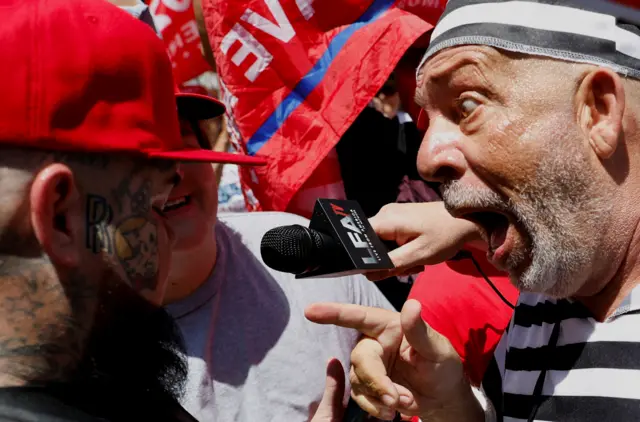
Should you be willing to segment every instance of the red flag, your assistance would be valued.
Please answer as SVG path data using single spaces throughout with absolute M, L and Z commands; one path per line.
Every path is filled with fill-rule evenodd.
M 397 7 L 395 0 L 343 0 L 336 2 L 305 0 L 203 0 L 203 6 L 208 35 L 214 51 L 224 99 L 228 108 L 230 132 L 248 154 L 266 156 L 269 160 L 268 166 L 243 175 L 263 208 L 269 210 L 284 210 L 295 193 L 334 146 L 342 135 L 387 79 L 403 54 L 417 38 L 432 28 L 431 24 Z
M 211 67 L 204 58 L 201 41 L 193 8 L 192 0 L 151 0 L 149 6 L 150 11 L 154 19 L 155 26 L 165 42 L 172 62 L 176 83 L 181 84 L 194 78 L 211 69 Z
M 397 7 L 401 9 L 414 14 L 426 21 L 435 25 L 443 12 L 448 0 L 398 0 Z

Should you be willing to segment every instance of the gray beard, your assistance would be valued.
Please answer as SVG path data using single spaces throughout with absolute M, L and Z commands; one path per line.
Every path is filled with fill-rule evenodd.
M 553 149 L 541 163 L 532 181 L 519 190 L 517 202 L 508 200 L 488 189 L 469 188 L 456 181 L 445 183 L 442 188 L 442 195 L 448 209 L 465 207 L 480 208 L 493 208 L 512 215 L 529 236 L 530 246 L 514 249 L 509 255 L 505 266 L 514 285 L 521 291 L 541 293 L 560 298 L 572 296 L 586 282 L 591 272 L 592 264 L 600 248 L 600 240 L 605 229 L 603 223 L 607 219 L 612 207 L 612 199 L 606 196 L 607 189 L 590 176 L 594 172 L 580 151 L 572 151 L 564 145 L 565 149 L 560 153 Z M 531 262 L 521 274 L 516 273 L 528 258 Z

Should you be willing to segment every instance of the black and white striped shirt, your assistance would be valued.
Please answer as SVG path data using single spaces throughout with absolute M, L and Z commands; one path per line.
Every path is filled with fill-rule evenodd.
M 498 421 L 511 422 L 521 421 L 604 422 L 640 421 L 640 287 L 637 287 L 624 301 L 611 317 L 604 322 L 597 322 L 583 305 L 571 300 L 556 300 L 541 295 L 522 293 L 510 324 L 500 342 L 483 380 L 483 389 L 496 411 Z

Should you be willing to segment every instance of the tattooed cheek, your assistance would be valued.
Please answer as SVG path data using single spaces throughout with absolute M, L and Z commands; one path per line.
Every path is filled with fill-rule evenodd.
M 125 178 L 112 192 L 115 199 L 120 213 L 125 212 L 128 208 L 132 214 L 144 215 L 150 211 L 151 203 L 151 192 L 152 184 L 149 179 L 145 179 L 140 182 L 140 186 L 136 188 L 132 188 L 132 183 L 131 178 Z
M 135 216 L 126 219 L 117 226 L 115 234 L 115 252 L 127 274 L 129 283 L 136 289 L 146 289 L 155 290 L 159 284 L 158 257 L 158 237 L 157 233 L 158 229 L 154 223 L 143 217 Z

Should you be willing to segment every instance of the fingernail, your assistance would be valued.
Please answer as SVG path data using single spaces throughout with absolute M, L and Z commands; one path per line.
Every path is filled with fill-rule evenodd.
M 400 396 L 398 402 L 399 400 L 400 405 L 407 407 L 413 403 L 413 399 L 407 396 Z
M 381 397 L 381 399 L 382 403 L 386 406 L 391 407 L 395 405 L 396 401 L 393 397 L 387 394 L 386 394 Z

